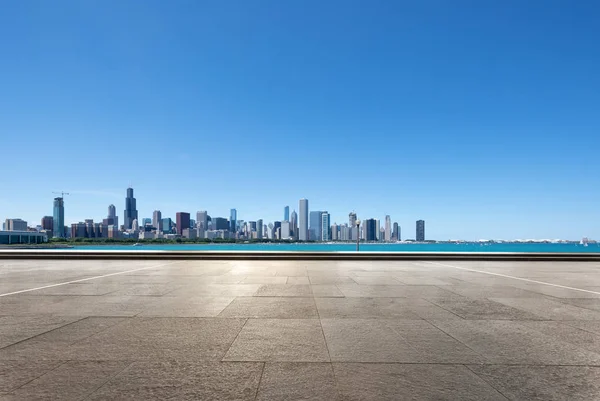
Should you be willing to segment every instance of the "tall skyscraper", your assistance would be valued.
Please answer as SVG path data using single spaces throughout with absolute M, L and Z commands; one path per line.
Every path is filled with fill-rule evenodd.
M 176 215 L 176 224 L 177 234 L 181 236 L 183 234 L 183 230 L 191 228 L 190 227 L 190 213 L 184 212 L 177 212 Z
M 132 223 L 131 230 L 135 231 L 139 231 L 139 226 L 138 221 L 137 219 L 133 219 Z
M 53 213 L 53 237 L 63 238 L 65 237 L 64 218 L 64 201 L 62 197 L 54 198 Z
M 420 242 L 424 242 L 425 240 L 425 221 L 423 220 L 418 220 L 416 223 L 416 241 Z
M 326 211 L 322 212 L 321 213 L 321 231 L 320 240 L 323 241 L 329 241 L 331 240 L 330 229 L 330 214 Z
M 309 240 L 314 241 L 321 241 L 322 237 L 322 214 L 325 212 L 319 211 L 311 211 L 309 214 Z
M 160 210 L 156 210 L 153 212 L 152 225 L 152 226 L 158 230 L 158 231 L 162 231 L 162 214 Z
M 260 219 L 258 221 L 257 219 L 256 225 L 257 239 L 261 240 L 262 238 L 263 240 L 263 221 L 264 220 Z
M 308 230 L 308 213 L 309 207 L 307 199 L 300 199 L 299 204 L 299 228 L 298 239 L 301 241 L 308 241 L 309 237 Z
M 237 213 L 236 209 L 231 209 L 230 212 L 230 225 L 229 230 L 232 232 L 236 232 L 237 230 Z
M 290 239 L 291 235 L 290 224 L 290 222 L 286 221 L 282 221 L 281 224 L 281 230 L 280 228 L 281 238 L 282 240 L 286 240 Z
M 397 241 L 400 240 L 399 227 L 398 223 L 396 222 L 394 223 L 393 224 L 393 228 L 392 239 Z
M 336 241 L 339 240 L 339 226 L 336 224 L 338 223 L 335 223 L 331 225 L 331 239 L 332 241 Z
M 365 236 L 365 240 L 368 241 L 376 241 L 377 239 L 376 231 L 377 229 L 377 221 L 374 219 L 367 219 L 364 223 Z
M 378 219 L 376 219 L 376 240 L 379 241 L 380 239 L 380 220 Z
M 204 230 L 208 230 L 208 216 L 207 211 L 198 211 L 196 215 L 196 220 L 197 224 L 200 228 L 200 225 Z
M 124 221 L 124 225 L 126 230 L 132 228 L 132 223 L 134 219 L 138 219 L 138 212 L 136 206 L 136 199 L 134 196 L 133 188 L 127 188 L 127 194 L 125 202 Z
M 350 212 L 349 215 L 349 222 L 350 236 L 350 240 L 354 239 L 355 240 L 357 239 L 359 235 L 358 231 L 358 227 L 356 226 L 357 216 L 355 212 Z
M 285 206 L 284 209 L 284 216 L 283 220 L 288 221 L 290 221 L 289 210 L 289 206 Z
M 112 218 L 116 217 L 116 208 L 114 204 L 112 204 L 108 206 L 108 218 Z
M 384 239 L 386 242 L 390 242 L 392 238 L 392 226 L 391 219 L 389 215 L 386 215 L 385 220 L 385 228 Z
M 298 215 L 295 210 L 294 210 L 291 215 L 290 226 L 291 236 L 292 234 L 293 239 L 298 240 Z
M 225 218 L 219 217 L 216 217 L 212 218 L 212 230 L 223 230 L 228 231 L 229 229 L 229 223 L 227 219 Z
M 171 218 L 163 218 L 161 224 L 163 233 L 171 233 L 172 229 L 172 222 Z

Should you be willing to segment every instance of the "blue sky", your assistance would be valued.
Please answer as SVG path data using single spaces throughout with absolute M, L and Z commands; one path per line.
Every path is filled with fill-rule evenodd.
M 4 3 L 0 19 L 0 140 L 3 171 L 0 176 L 0 218 L 21 217 L 33 223 L 52 211 L 52 191 L 67 190 L 66 222 L 103 218 L 113 202 L 122 217 L 126 186 L 134 185 L 140 216 L 149 217 L 155 208 L 172 217 L 179 211 L 208 210 L 211 216 L 228 216 L 230 207 L 238 208 L 238 219 L 281 220 L 285 204 L 297 210 L 299 198 L 308 197 L 311 210 L 329 210 L 332 222 L 345 222 L 352 209 L 362 218 L 390 216 L 403 227 L 403 237 L 414 237 L 415 219 L 425 219 L 428 238 L 600 238 L 599 184 L 600 70 L 598 3 L 590 1 L 351 1 L 121 1 L 33 1 Z

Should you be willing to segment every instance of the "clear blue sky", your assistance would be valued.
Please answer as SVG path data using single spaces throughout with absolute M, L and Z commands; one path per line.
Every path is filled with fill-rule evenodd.
M 173 218 L 176 211 L 208 210 L 210 215 L 228 217 L 230 207 L 238 208 L 238 219 L 281 220 L 285 204 L 297 210 L 299 198 L 308 197 L 311 210 L 330 210 L 333 222 L 343 223 L 352 209 L 362 218 L 391 216 L 403 226 L 403 237 L 414 237 L 415 219 L 427 220 L 427 238 L 600 238 L 599 195 L 600 96 L 599 3 L 592 1 L 514 0 L 426 1 L 255 1 L 44 1 L 4 1 L 0 15 L 0 135 L 1 139 L 0 218 L 20 217 L 34 223 L 52 211 L 52 191 L 67 190 L 66 222 L 104 218 L 109 204 L 114 203 L 122 218 L 126 186 L 133 184 L 141 217 L 150 217 L 154 208 Z

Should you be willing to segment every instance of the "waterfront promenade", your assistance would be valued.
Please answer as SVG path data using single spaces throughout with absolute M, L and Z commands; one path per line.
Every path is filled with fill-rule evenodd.
M 419 260 L 408 261 L 328 260 L 64 260 L 0 259 L 0 400 L 400 400 L 600 400 L 600 262 Z

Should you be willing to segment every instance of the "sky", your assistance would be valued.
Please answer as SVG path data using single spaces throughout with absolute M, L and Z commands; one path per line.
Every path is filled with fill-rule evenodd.
M 390 217 L 401 225 L 404 238 L 414 238 L 415 220 L 425 219 L 428 239 L 600 238 L 599 184 L 600 106 L 600 3 L 592 1 L 518 0 L 397 1 L 311 0 L 147 1 L 30 0 L 2 3 L 0 31 L 0 218 L 23 218 L 33 225 L 52 212 L 53 191 L 70 192 L 65 201 L 65 223 L 106 217 L 108 204 L 115 204 L 122 220 L 127 186 L 134 187 L 140 217 L 151 217 L 155 208 L 174 219 L 176 212 L 207 210 L 211 216 L 228 217 L 230 208 L 237 208 L 239 220 L 281 221 L 285 204 L 298 211 L 298 199 L 308 198 L 310 210 L 328 210 L 334 223 L 348 222 L 348 213 L 355 210 L 360 219 Z

